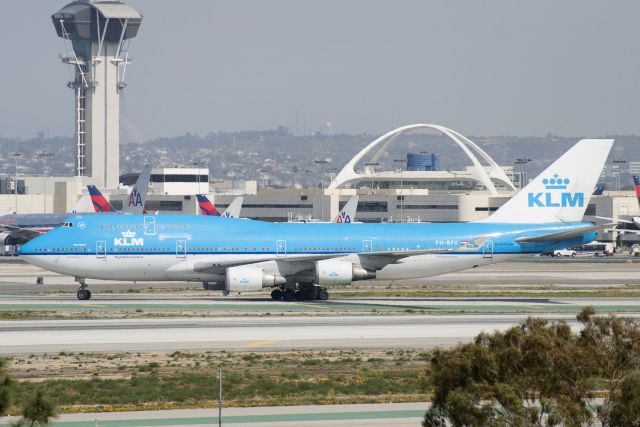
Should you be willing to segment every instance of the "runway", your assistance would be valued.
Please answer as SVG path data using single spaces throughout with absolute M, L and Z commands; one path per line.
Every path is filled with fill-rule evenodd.
M 187 319 L 150 319 L 31 321 L 0 322 L 0 355 L 61 352 L 123 352 L 191 350 L 232 351 L 250 351 L 269 350 L 367 348 L 426 348 L 451 345 L 469 340 L 482 331 L 504 330 L 526 318 L 524 315 L 504 315 L 498 316 L 463 315 L 459 316 L 374 316 L 288 317 L 272 318 L 268 317 Z M 567 320 L 577 328 L 573 315 L 553 315 L 546 318 Z
M 47 279 L 65 292 L 49 294 L 51 286 L 39 287 L 27 284 L 27 279 L 42 272 L 24 264 L 3 264 L 0 279 L 0 318 L 17 320 L 0 321 L 0 355 L 72 351 L 99 352 L 200 350 L 228 350 L 249 351 L 264 350 L 420 347 L 447 346 L 470 339 L 483 331 L 503 330 L 521 321 L 529 315 L 573 321 L 577 313 L 587 305 L 594 306 L 598 312 L 637 316 L 640 312 L 640 297 L 615 297 L 607 298 L 554 296 L 558 291 L 570 295 L 574 292 L 585 294 L 606 289 L 634 295 L 640 282 L 640 263 L 578 262 L 553 262 L 507 263 L 427 279 L 439 285 L 416 285 L 429 292 L 435 289 L 454 289 L 464 295 L 483 289 L 488 292 L 517 292 L 518 297 L 388 297 L 368 296 L 366 286 L 348 296 L 340 296 L 339 290 L 353 287 L 336 288 L 337 295 L 327 302 L 313 301 L 285 302 L 271 300 L 266 293 L 224 297 L 219 292 L 156 290 L 153 284 L 144 284 L 130 292 L 114 291 L 110 283 L 97 284 L 91 301 L 77 301 L 73 293 L 75 286 L 70 278 L 48 273 Z M 557 276 L 551 287 L 537 285 L 548 297 L 528 297 L 531 286 L 524 285 Z M 414 289 L 413 285 L 404 283 L 405 289 Z M 565 285 L 572 281 L 585 285 Z M 459 283 L 447 285 L 446 281 Z
M 574 259 L 539 257 L 530 256 L 522 259 L 423 279 L 395 281 L 356 282 L 353 286 L 345 289 L 356 289 L 361 286 L 392 287 L 439 286 L 465 286 L 476 288 L 512 286 L 523 288 L 542 285 L 598 287 L 627 284 L 640 286 L 640 259 L 626 257 Z M 77 286 L 73 278 L 53 273 L 23 263 L 13 258 L 6 259 L 0 258 L 0 293 L 34 293 L 64 291 L 72 293 Z M 95 294 L 107 291 L 143 291 L 151 289 L 186 289 L 201 290 L 200 284 L 180 282 L 141 283 L 90 280 L 90 287 Z M 45 285 L 39 286 L 35 284 L 37 276 L 43 276 Z

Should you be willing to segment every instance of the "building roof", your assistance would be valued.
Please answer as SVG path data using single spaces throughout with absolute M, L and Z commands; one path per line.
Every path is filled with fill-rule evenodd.
M 102 1 L 98 2 L 92 3 L 92 6 L 96 9 L 106 18 L 133 19 L 141 19 L 142 15 L 136 10 L 132 7 L 127 4 L 117 1 Z

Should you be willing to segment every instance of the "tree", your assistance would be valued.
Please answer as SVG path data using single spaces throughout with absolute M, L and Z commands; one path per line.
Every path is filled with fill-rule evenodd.
M 23 409 L 22 418 L 14 426 L 23 426 L 27 425 L 31 427 L 37 425 L 41 426 L 48 425 L 50 419 L 56 417 L 55 407 L 51 402 L 46 399 L 42 390 L 37 390 L 35 395 L 32 399 L 28 401 Z
M 591 425 L 598 419 L 605 426 L 640 426 L 640 405 L 637 398 L 640 393 L 640 326 L 631 319 L 594 316 L 594 310 L 588 307 L 576 317 L 583 327 L 579 333 L 573 333 L 565 321 L 553 323 L 540 319 L 530 318 L 506 331 L 478 335 L 473 343 L 460 345 L 452 349 L 434 351 L 427 375 L 434 387 L 432 406 L 425 415 L 423 427 L 458 426 L 577 426 Z M 597 410 L 593 384 L 595 379 L 604 379 L 610 386 L 604 406 Z
M 610 316 L 606 317 L 594 316 L 595 312 L 592 308 L 587 308 L 579 314 L 578 320 L 585 325 L 579 336 L 579 345 L 583 347 L 594 364 L 593 377 L 606 379 L 609 383 L 608 392 L 603 404 L 598 410 L 598 416 L 603 426 L 611 426 L 640 427 L 640 366 L 640 326 L 634 319 Z
M 8 363 L 7 359 L 0 359 L 0 416 L 4 416 L 7 415 L 7 412 L 12 403 L 12 393 L 13 381 L 7 372 L 8 368 Z

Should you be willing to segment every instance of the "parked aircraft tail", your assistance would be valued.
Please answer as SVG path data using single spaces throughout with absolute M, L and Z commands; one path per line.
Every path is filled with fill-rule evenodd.
M 603 167 L 613 144 L 614 139 L 583 139 L 576 144 L 489 217 L 481 222 L 502 223 L 537 223 L 581 221 Z
M 347 202 L 337 216 L 333 220 L 334 223 L 349 223 L 354 222 L 358 203 L 359 197 L 360 196 L 354 195 Z
M 144 206 L 146 199 L 151 175 L 152 165 L 148 163 L 140 174 L 129 195 L 128 200 L 125 204 L 122 210 L 123 213 L 134 214 L 139 214 L 146 213 Z
M 96 186 L 92 185 L 87 186 L 93 205 L 94 209 L 96 213 L 111 212 L 117 212 L 110 203 L 97 188 Z
M 220 216 L 219 211 L 215 207 L 215 206 L 205 195 L 201 194 L 197 194 L 196 196 L 199 206 L 201 214 L 207 216 Z
M 602 183 L 604 184 L 597 184 L 592 194 L 593 195 L 601 196 L 604 192 L 606 187 L 606 184 Z
M 633 177 L 635 192 L 638 199 L 640 202 L 640 177 L 634 175 Z
M 224 212 L 220 215 L 228 218 L 240 218 L 240 212 L 242 207 L 243 201 L 243 196 L 239 196 L 234 199 Z

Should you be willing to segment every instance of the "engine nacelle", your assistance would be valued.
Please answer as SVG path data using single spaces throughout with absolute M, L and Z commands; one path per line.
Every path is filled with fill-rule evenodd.
M 352 281 L 372 279 L 376 277 L 375 272 L 370 271 L 360 266 L 355 265 L 351 262 L 335 260 L 320 260 L 315 263 L 315 282 L 319 285 L 350 285 Z
M 262 268 L 256 267 L 239 266 L 237 267 L 230 267 L 226 269 L 226 274 L 225 289 L 229 292 L 238 292 L 257 291 L 265 287 L 272 287 L 282 285 L 286 283 L 286 279 L 278 274 L 265 273 Z

